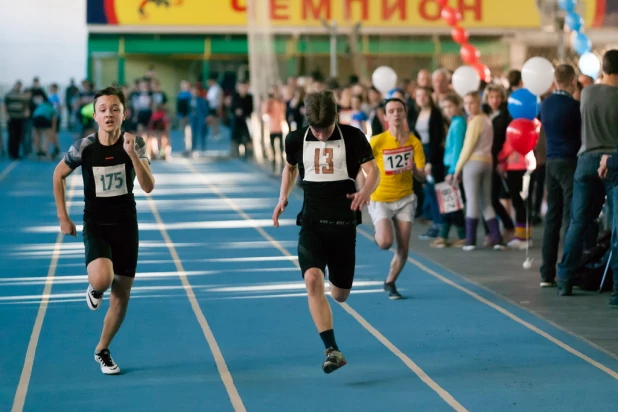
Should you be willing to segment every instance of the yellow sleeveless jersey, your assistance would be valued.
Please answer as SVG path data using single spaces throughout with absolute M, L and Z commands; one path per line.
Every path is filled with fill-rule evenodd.
M 413 178 L 410 166 L 412 158 L 418 170 L 423 170 L 425 166 L 425 159 L 422 142 L 411 132 L 406 143 L 400 146 L 396 138 L 388 131 L 387 131 L 371 138 L 370 142 L 377 165 L 380 171 L 381 179 L 377 188 L 371 196 L 371 201 L 382 202 L 394 202 L 412 194 L 413 190 Z

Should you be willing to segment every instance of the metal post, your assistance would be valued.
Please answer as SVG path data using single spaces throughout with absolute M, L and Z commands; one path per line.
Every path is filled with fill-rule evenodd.
M 598 292 L 601 293 L 603 292 L 603 286 L 605 282 L 606 276 L 608 272 L 610 265 L 613 253 L 613 250 L 610 250 L 610 252 L 604 273 L 600 284 Z
M 552 2 L 553 10 L 553 14 L 552 12 L 553 22 L 553 26 L 554 30 L 557 34 L 558 38 L 557 47 L 557 54 L 560 65 L 566 62 L 566 50 L 565 43 L 564 39 L 565 35 L 564 29 L 565 25 L 565 17 L 564 13 L 560 8 L 557 2 Z
M 329 31 L 330 35 L 330 77 L 335 78 L 337 77 L 337 24 L 335 20 L 332 20 L 330 26 L 325 19 L 321 18 L 321 22 L 324 27 Z
M 565 37 L 564 28 L 564 18 L 557 12 L 556 12 L 554 24 L 555 29 L 558 36 L 557 51 L 558 57 L 560 64 L 565 63 L 566 59 L 566 50 L 564 38 Z
M 359 51 L 359 43 L 361 34 L 361 30 L 362 26 L 361 22 L 356 22 L 351 30 L 349 38 L 351 58 L 352 61 L 357 70 L 356 74 L 360 76 L 360 79 L 367 79 L 367 70 L 365 62 L 362 51 Z
M 102 83 L 102 61 L 100 57 L 98 57 L 94 59 L 94 72 L 93 77 L 94 77 L 93 81 L 97 88 L 100 88 Z
M 331 26 L 330 49 L 330 75 L 333 79 L 337 77 L 337 25 L 335 20 L 333 20 Z
M 560 31 L 558 34 L 558 57 L 559 61 L 561 64 L 565 63 L 566 57 L 566 51 L 564 39 L 564 33 Z

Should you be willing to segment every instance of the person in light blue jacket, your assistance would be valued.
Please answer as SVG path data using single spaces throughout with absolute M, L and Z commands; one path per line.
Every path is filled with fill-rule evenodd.
M 54 149 L 52 153 L 52 158 L 56 158 L 59 153 L 59 146 L 56 132 L 57 112 L 52 103 L 46 97 L 45 100 L 36 107 L 32 114 L 34 144 L 39 158 L 46 157 L 50 143 L 54 143 Z
M 464 142 L 467 126 L 467 122 L 463 112 L 461 99 L 454 93 L 443 98 L 441 106 L 444 114 L 450 120 L 450 124 L 446 138 L 444 154 L 443 158 L 446 177 L 445 182 L 452 184 L 455 171 Z M 430 246 L 436 248 L 443 248 L 448 246 L 463 247 L 465 244 L 466 233 L 465 228 L 465 220 L 463 209 L 454 212 L 443 214 L 443 221 L 440 228 L 440 233 L 438 237 L 430 243 Z M 449 245 L 448 239 L 449 233 L 452 226 L 456 226 L 458 240 Z
M 209 112 L 208 102 L 205 96 L 205 92 L 201 90 L 195 85 L 192 89 L 192 98 L 190 104 L 189 121 L 191 129 L 191 134 L 192 138 L 191 143 L 191 149 L 190 153 L 197 151 L 199 146 L 204 153 L 206 150 L 206 141 L 207 131 L 206 118 Z

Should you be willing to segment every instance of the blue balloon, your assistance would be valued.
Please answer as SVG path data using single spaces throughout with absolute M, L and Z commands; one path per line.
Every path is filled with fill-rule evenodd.
M 592 47 L 591 42 L 587 35 L 583 33 L 579 32 L 574 32 L 576 33 L 572 40 L 572 47 L 579 55 L 583 55 L 585 53 L 591 51 Z
M 536 118 L 539 112 L 538 98 L 527 89 L 523 88 L 515 91 L 508 97 L 508 111 L 513 119 L 524 118 L 530 120 L 532 120 Z
M 403 90 L 399 88 L 394 88 L 390 90 L 389 91 L 386 96 L 387 100 L 388 99 L 392 98 L 395 93 L 398 92 L 399 92 L 405 96 L 405 94 Z
M 592 53 L 588 52 L 580 56 L 578 65 L 582 74 L 589 76 L 596 80 L 601 70 L 601 63 L 596 55 Z
M 574 11 L 577 6 L 577 0 L 559 0 L 558 3 L 559 7 L 564 10 L 568 12 Z
M 565 19 L 565 23 L 568 28 L 573 31 L 580 31 L 584 24 L 584 20 L 578 13 L 574 12 L 570 12 L 566 15 Z

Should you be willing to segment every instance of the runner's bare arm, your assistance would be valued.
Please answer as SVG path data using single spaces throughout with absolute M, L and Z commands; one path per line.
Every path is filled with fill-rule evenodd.
M 282 181 L 279 201 L 273 213 L 273 224 L 275 228 L 279 227 L 279 223 L 278 219 L 284 211 L 288 204 L 288 198 L 292 191 L 293 190 L 298 172 L 298 165 L 292 165 L 286 161 L 286 164 L 283 170 L 282 175 Z
M 366 176 L 364 185 L 355 193 L 346 195 L 350 200 L 352 198 L 351 209 L 359 211 L 365 206 L 369 204 L 371 195 L 378 186 L 380 179 L 380 173 L 375 158 L 362 164 L 361 167 Z
M 425 182 L 426 180 L 426 175 L 424 170 L 420 169 L 417 168 L 415 164 L 413 166 L 413 174 L 416 179 L 421 182 Z
M 280 200 L 283 200 L 287 201 L 295 185 L 297 179 L 298 173 L 298 165 L 292 165 L 286 161 L 286 163 L 282 173 L 282 180 L 280 194 Z
M 55 169 L 53 176 L 53 188 L 57 211 L 57 215 L 60 222 L 63 234 L 70 234 L 76 237 L 76 230 L 72 221 L 70 220 L 66 204 L 66 178 L 74 171 L 62 159 Z
M 146 156 L 146 145 L 142 138 L 137 139 L 135 136 L 125 132 L 124 137 L 124 141 L 123 145 L 126 152 L 129 156 L 132 162 L 136 175 L 138 181 L 142 190 L 147 193 L 151 193 L 155 185 L 155 180 L 150 168 L 149 161 Z
M 66 206 L 66 179 L 73 171 L 62 159 L 59 163 L 55 169 L 53 176 L 53 187 L 57 210 L 57 214 L 59 219 L 68 218 L 68 212 Z
M 155 180 L 150 168 L 149 161 L 146 159 L 141 159 L 136 156 L 131 157 L 136 174 L 136 176 L 142 190 L 147 193 L 151 193 L 153 191 L 155 184 Z
M 375 158 L 362 164 L 361 163 L 361 167 L 365 175 L 366 175 L 364 184 L 362 190 L 366 191 L 367 195 L 371 195 L 375 190 L 378 186 L 380 181 L 380 173 Z

